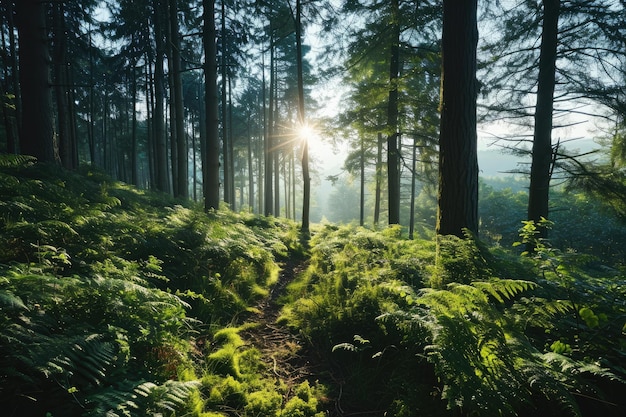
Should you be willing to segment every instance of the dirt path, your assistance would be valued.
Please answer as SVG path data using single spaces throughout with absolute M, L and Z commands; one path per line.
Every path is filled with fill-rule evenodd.
M 271 291 L 269 296 L 256 306 L 259 312 L 252 318 L 258 325 L 246 331 L 242 334 L 245 340 L 259 349 L 263 360 L 266 364 L 270 373 L 284 381 L 288 386 L 292 386 L 303 381 L 312 375 L 310 363 L 303 351 L 303 346 L 299 337 L 291 332 L 286 326 L 276 323 L 281 307 L 277 301 L 285 292 L 287 285 L 300 273 L 306 269 L 307 265 L 305 261 L 289 259 L 283 264 L 278 281 Z

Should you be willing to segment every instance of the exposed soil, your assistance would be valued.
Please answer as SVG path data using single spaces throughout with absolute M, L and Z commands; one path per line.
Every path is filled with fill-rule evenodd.
M 283 264 L 278 281 L 271 291 L 268 297 L 257 305 L 258 312 L 250 319 L 257 324 L 241 333 L 242 337 L 251 345 L 255 346 L 260 351 L 262 360 L 267 366 L 268 375 L 285 384 L 290 389 L 285 396 L 291 397 L 291 388 L 307 380 L 312 385 L 320 381 L 326 384 L 336 385 L 339 391 L 336 398 L 317 398 L 321 401 L 320 408 L 325 409 L 328 416 L 337 416 L 358 415 L 359 413 L 346 413 L 341 408 L 341 381 L 336 380 L 337 369 L 326 359 L 321 358 L 315 348 L 311 348 L 308 343 L 304 343 L 300 335 L 295 333 L 285 325 L 277 322 L 282 307 L 278 301 L 281 296 L 285 294 L 287 285 L 308 267 L 308 260 L 288 259 Z
M 290 387 L 304 381 L 309 377 L 313 375 L 311 363 L 304 350 L 300 337 L 285 326 L 277 323 L 281 307 L 277 302 L 280 296 L 284 294 L 287 286 L 297 275 L 306 269 L 307 265 L 306 261 L 288 259 L 282 266 L 278 281 L 271 291 L 268 297 L 257 305 L 258 313 L 251 319 L 258 324 L 242 333 L 243 337 L 261 352 L 262 359 L 266 364 L 269 371 L 284 382 Z

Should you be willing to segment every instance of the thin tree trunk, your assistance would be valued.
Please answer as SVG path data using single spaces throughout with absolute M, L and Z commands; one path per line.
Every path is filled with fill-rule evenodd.
M 234 143 L 232 122 L 233 118 L 232 111 L 233 107 L 232 100 L 232 88 L 231 81 L 232 83 L 230 72 L 227 72 L 228 80 L 227 78 L 228 94 L 228 128 L 227 132 L 228 136 L 228 159 L 231 173 L 230 178 L 230 188 L 229 193 L 231 197 L 231 208 L 234 212 L 236 209 L 236 189 L 235 184 L 236 180 L 236 176 L 234 158 Z
M 274 79 L 273 98 L 274 96 L 274 107 L 272 112 L 273 116 L 273 132 L 277 133 L 272 135 L 272 144 L 273 148 L 272 152 L 273 158 L 273 176 L 274 186 L 273 184 L 274 195 L 273 199 L 274 203 L 274 207 L 273 211 L 275 216 L 281 216 L 281 211 L 280 206 L 281 201 L 280 182 L 280 158 L 283 151 L 280 136 L 280 130 L 276 127 L 281 125 L 279 118 L 280 114 L 278 108 L 278 69 L 276 64 L 274 70 L 275 74 Z
M 476 110 L 477 83 L 476 76 L 476 50 L 478 38 L 477 21 L 477 0 L 444 0 L 443 36 L 442 41 L 443 55 L 442 89 L 439 168 L 439 186 L 437 224 L 437 233 L 441 235 L 455 235 L 463 238 L 465 228 L 477 235 L 478 231 L 478 180 Z
M 68 81 L 68 88 L 67 92 L 68 102 L 68 117 L 69 131 L 68 133 L 71 144 L 71 163 L 73 167 L 78 168 L 79 166 L 78 132 L 78 126 L 76 104 L 76 89 L 72 69 L 75 67 L 67 65 L 64 69 L 66 73 L 66 78 Z
M 377 138 L 377 156 L 376 160 L 375 191 L 374 219 L 374 225 L 378 225 L 380 218 L 381 195 L 382 177 L 382 158 L 383 136 L 379 131 Z
M 188 149 L 184 126 L 185 120 L 183 101 L 182 70 L 181 66 L 180 39 L 177 4 L 177 0 L 169 0 L 170 22 L 170 42 L 172 79 L 172 90 L 171 94 L 173 101 L 170 105 L 173 107 L 174 120 L 172 122 L 172 130 L 176 132 L 171 138 L 176 140 L 175 146 L 176 150 L 176 157 L 177 183 L 175 187 L 177 197 L 185 198 L 189 198 L 189 190 L 188 177 L 189 173 L 188 160 Z
M 296 35 L 297 80 L 298 86 L 298 111 L 300 126 L 305 126 L 306 121 L 304 101 L 303 61 L 302 44 L 301 0 L 296 0 L 296 25 L 295 29 Z M 303 192 L 302 227 L 302 232 L 307 234 L 309 233 L 310 213 L 310 184 L 308 139 L 304 139 L 302 145 L 302 160 Z
M 542 37 L 540 50 L 536 108 L 530 179 L 528 209 L 528 219 L 538 223 L 543 218 L 547 219 L 549 215 L 549 191 L 552 163 L 552 154 L 553 100 L 555 86 L 556 58 L 558 38 L 558 24 L 560 4 L 559 0 L 543 0 L 544 11 Z M 543 238 L 547 237 L 547 229 L 543 227 L 538 227 L 539 237 Z
M 155 36 L 156 54 L 154 76 L 154 98 L 155 106 L 153 112 L 153 130 L 156 147 L 155 160 L 156 186 L 157 190 L 168 193 L 169 189 L 167 155 L 164 120 L 164 82 L 165 78 L 163 65 L 165 52 L 164 54 L 163 35 L 161 17 L 161 4 L 160 0 L 154 0 L 153 3 L 154 32 Z
M 155 107 L 154 100 L 154 81 L 153 83 L 151 60 L 148 55 L 146 62 L 145 69 L 146 108 L 147 112 L 146 123 L 147 121 L 147 144 L 148 164 L 150 189 L 154 190 L 157 189 L 156 158 L 156 146 L 154 132 L 154 121 L 152 109 Z
M 254 213 L 254 181 L 253 164 L 252 141 L 252 134 L 250 128 L 252 122 L 251 117 L 251 113 L 248 113 L 247 124 L 246 128 L 247 130 L 247 151 L 248 173 L 248 198 L 249 212 Z
M 22 121 L 22 109 L 23 111 L 19 81 L 19 75 L 18 56 L 15 37 L 15 25 L 13 17 L 13 2 L 9 1 L 7 3 L 7 18 L 9 41 L 9 48 L 11 55 L 10 64 L 12 76 L 12 85 L 15 96 L 15 118 L 17 137 L 14 141 L 13 148 L 13 152 L 19 152 L 19 138 L 21 137 Z
M 95 60 L 93 54 L 94 47 L 92 39 L 92 34 L 91 23 L 89 29 L 89 81 L 89 99 L 88 134 L 90 161 L 93 166 L 97 165 L 96 160 L 95 130 Z
M 411 186 L 410 210 L 409 231 L 409 239 L 413 240 L 414 236 L 415 210 L 415 199 L 416 179 L 416 175 L 417 137 L 415 137 L 413 143 L 412 155 Z
M 290 171 L 289 166 L 290 158 L 290 154 L 284 152 L 282 164 L 283 186 L 284 193 L 284 197 L 285 217 L 289 219 L 291 214 L 290 199 L 289 189 L 290 185 L 289 173 Z
M 265 95 L 265 86 L 264 63 L 263 61 L 262 92 L 261 97 L 263 101 L 262 105 L 259 106 L 259 126 L 260 126 L 258 134 L 259 139 L 257 140 L 255 148 L 257 163 L 257 171 L 258 175 L 257 186 L 257 198 L 258 200 L 255 212 L 258 214 L 262 213 L 264 206 L 264 169 L 265 171 L 264 161 L 265 155 L 264 148 L 266 141 L 267 134 L 266 133 L 266 118 Z
M 229 143 L 228 125 L 227 84 L 227 44 L 225 6 L 225 2 L 221 1 L 221 6 L 221 94 L 222 135 L 223 170 L 224 192 L 224 201 L 232 207 L 235 197 L 231 194 L 233 177 L 230 154 L 231 147 Z
M 137 111 L 136 107 L 137 101 L 137 86 L 136 67 L 136 63 L 132 61 L 131 66 L 132 111 L 131 132 L 131 152 L 130 159 L 131 179 L 131 183 L 139 187 L 138 176 L 138 168 L 137 163 L 138 159 L 137 132 Z
M 16 103 L 11 103 L 8 94 L 1 94 L 0 101 L 2 108 L 7 145 L 6 148 L 6 153 L 13 154 L 17 153 L 17 139 L 15 125 L 15 109 L 10 108 Z M 3 87 L 5 92 L 9 93 L 11 90 L 9 83 L 10 78 L 9 73 L 10 63 L 9 63 L 3 67 Z M 12 55 L 15 54 L 15 50 L 11 49 L 11 45 L 7 46 L 5 32 L 3 29 L 1 34 L 2 46 L 7 53 Z M 7 13 L 12 13 L 9 5 Z M 13 30 L 12 26 L 9 26 L 8 30 Z M 14 91 L 16 97 L 18 92 Z M 4 27 L 4 21 L 2 25 Z
M 59 145 L 59 153 L 61 161 L 63 167 L 70 170 L 74 169 L 72 158 L 71 142 L 69 132 L 69 115 L 68 106 L 69 106 L 67 94 L 68 82 L 64 68 L 67 58 L 66 53 L 67 49 L 64 19 L 64 7 L 62 3 L 52 4 L 53 10 L 53 35 L 54 59 L 53 70 L 55 86 L 57 128 L 56 132 Z
M 294 221 L 297 217 L 296 208 L 296 171 L 295 156 L 294 152 L 290 152 L 291 164 L 290 176 L 291 190 L 291 196 L 292 218 Z
M 57 139 L 59 143 L 59 154 L 63 167 L 72 170 L 78 168 L 77 162 L 74 158 L 76 144 L 73 140 L 72 134 L 69 97 L 70 86 L 67 69 L 67 41 L 65 25 L 65 6 L 61 3 L 51 5 L 53 8 L 54 69 L 55 90 L 57 115 Z
M 189 124 L 191 127 L 191 141 L 192 173 L 192 197 L 194 202 L 197 202 L 197 172 L 196 143 L 196 127 L 193 113 L 190 113 L 189 118 Z
M 360 226 L 364 226 L 364 217 L 365 195 L 365 149 L 364 138 L 365 137 L 361 136 L 360 141 L 360 205 L 359 209 L 360 211 L 359 218 L 359 222 Z
M 200 154 L 202 181 L 202 197 L 205 202 L 205 193 L 206 191 L 205 186 L 209 181 L 207 166 L 208 157 L 207 156 L 207 129 L 208 125 L 206 119 L 206 112 L 207 108 L 203 92 L 204 84 L 199 84 L 197 93 L 199 104 L 199 126 Z
M 265 216 L 271 216 L 273 213 L 273 170 L 272 168 L 273 160 L 272 156 L 274 151 L 273 146 L 273 108 L 274 104 L 273 100 L 274 78 L 274 50 L 273 37 L 270 41 L 270 74 L 269 97 L 268 119 L 266 124 L 265 151 L 265 166 L 264 189 L 264 212 Z M 263 83 L 265 87 L 265 73 L 263 73 Z

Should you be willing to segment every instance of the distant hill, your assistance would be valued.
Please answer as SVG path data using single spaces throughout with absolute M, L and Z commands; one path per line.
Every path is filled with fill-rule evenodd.
M 529 169 L 530 160 L 516 155 L 508 154 L 496 149 L 490 150 L 479 150 L 478 153 L 479 168 L 481 177 L 493 177 L 510 176 L 514 173 L 520 172 Z

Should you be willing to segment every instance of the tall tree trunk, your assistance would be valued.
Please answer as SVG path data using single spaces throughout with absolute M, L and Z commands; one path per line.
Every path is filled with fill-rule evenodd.
M 17 154 L 17 144 L 18 140 L 15 127 L 16 123 L 16 116 L 15 107 L 17 95 L 17 90 L 12 90 L 9 82 L 11 78 L 9 74 L 9 68 L 15 71 L 16 67 L 12 68 L 11 59 L 3 68 L 3 79 L 2 86 L 7 94 L 1 94 L 0 101 L 2 108 L 5 130 L 7 144 L 6 148 L 6 152 L 10 154 Z M 13 57 L 16 52 L 12 44 L 7 45 L 5 32 L 3 29 L 1 34 L 2 46 L 6 52 L 6 55 Z M 9 99 L 8 94 L 11 92 L 15 93 L 13 102 Z M 6 14 L 12 13 L 12 6 L 8 4 Z M 13 31 L 13 26 L 9 23 L 7 30 Z M 13 78 L 15 78 L 16 72 L 12 72 Z M 4 21 L 1 26 L 4 27 Z M 11 16 L 8 20 L 12 20 Z
M 236 209 L 236 188 L 235 186 L 236 176 L 234 158 L 234 147 L 233 128 L 232 124 L 233 120 L 232 110 L 233 112 L 232 95 L 232 81 L 230 71 L 227 72 L 228 100 L 228 128 L 227 132 L 228 136 L 228 163 L 230 167 L 230 187 L 229 193 L 231 197 L 231 208 L 234 212 Z
M 270 41 L 270 73 L 269 98 L 268 119 L 266 125 L 266 133 L 264 145 L 265 161 L 264 190 L 264 212 L 265 216 L 271 216 L 273 213 L 273 172 L 272 166 L 273 160 L 272 156 L 274 151 L 273 146 L 273 109 L 274 103 L 273 99 L 274 79 L 274 44 L 273 37 Z M 263 73 L 264 94 L 265 92 L 265 73 Z
M 254 212 L 254 181 L 253 162 L 252 141 L 253 143 L 252 134 L 250 128 L 252 122 L 251 117 L 250 111 L 248 114 L 246 127 L 247 131 L 247 152 L 248 174 L 248 198 L 249 212 L 252 213 Z
M 296 155 L 292 152 L 290 152 L 291 164 L 291 170 L 290 174 L 291 182 L 290 180 L 291 186 L 291 211 L 292 213 L 291 218 L 296 220 L 296 160 L 295 162 Z
M 137 103 L 137 85 L 136 66 L 136 62 L 132 61 L 131 64 L 131 86 L 132 104 L 131 137 L 131 150 L 130 159 L 131 179 L 131 183 L 139 187 L 138 174 L 138 168 L 137 163 L 138 159 L 137 132 L 137 111 L 136 107 Z
M 478 234 L 478 180 L 476 110 L 477 83 L 476 76 L 476 51 L 478 38 L 477 21 L 477 0 L 444 0 L 443 33 L 442 45 L 443 49 L 442 91 L 440 131 L 439 178 L 437 224 L 437 233 L 441 235 L 455 235 L 463 238 L 465 229 Z
M 104 84 L 102 94 L 102 113 L 101 130 L 102 162 L 102 166 L 107 173 L 111 174 L 110 165 L 109 154 L 108 135 L 109 105 L 108 84 L 106 76 L 104 78 Z
M 205 197 L 206 185 L 209 181 L 207 166 L 207 130 L 206 113 L 207 107 L 205 101 L 205 95 L 203 91 L 205 84 L 199 83 L 197 87 L 198 89 L 197 93 L 199 104 L 199 136 L 200 158 L 202 193 L 203 201 L 206 201 Z
M 154 77 L 154 100 L 155 106 L 153 112 L 153 132 L 156 146 L 155 159 L 156 189 L 165 193 L 169 191 L 167 155 L 164 119 L 164 87 L 165 77 L 163 65 L 165 52 L 164 53 L 161 5 L 161 0 L 153 0 L 153 5 L 154 31 L 156 50 Z
M 77 168 L 73 157 L 75 143 L 72 142 L 69 105 L 69 82 L 66 69 L 67 63 L 67 44 L 64 7 L 64 3 L 52 4 L 53 10 L 53 35 L 54 59 L 53 70 L 55 86 L 56 107 L 57 111 L 57 138 L 59 146 L 59 153 L 62 165 L 67 169 L 72 170 Z
M 172 129 L 176 133 L 171 137 L 176 139 L 176 165 L 177 171 L 176 197 L 188 198 L 189 194 L 188 190 L 189 186 L 188 181 L 189 170 L 188 165 L 188 149 L 184 126 L 185 122 L 184 118 L 183 93 L 182 79 L 181 56 L 180 50 L 181 46 L 179 29 L 177 0 L 169 0 L 170 20 L 170 41 L 172 80 L 172 90 L 171 94 L 173 101 L 170 105 L 173 107 L 174 120 L 172 122 Z
M 377 136 L 377 149 L 376 164 L 375 187 L 375 194 L 374 217 L 374 225 L 378 225 L 380 220 L 381 193 L 382 179 L 382 157 L 383 137 L 382 133 L 379 132 Z
M 387 118 L 387 123 L 388 137 L 387 141 L 388 175 L 388 224 L 400 224 L 400 180 L 398 140 L 398 81 L 400 68 L 399 59 L 400 25 L 400 13 L 398 0 L 391 0 L 391 29 L 393 36 L 391 40 L 391 48 Z
M 528 207 L 528 219 L 538 222 L 543 218 L 547 219 L 549 214 L 549 191 L 552 163 L 552 151 L 553 103 L 555 84 L 556 59 L 558 36 L 558 24 L 560 4 L 560 0 L 543 0 L 544 11 L 542 37 L 540 50 L 536 108 L 535 109 L 535 119 Z M 539 237 L 544 238 L 548 235 L 545 227 L 539 227 Z
M 259 107 L 259 126 L 258 139 L 255 145 L 257 173 L 258 176 L 257 181 L 257 203 L 255 213 L 259 214 L 263 212 L 264 204 L 264 172 L 265 168 L 264 165 L 265 151 L 264 153 L 265 140 L 267 136 L 266 131 L 266 118 L 265 95 L 265 88 L 264 63 L 263 61 L 262 73 L 263 71 L 262 82 L 262 90 L 261 98 L 263 102 Z
M 364 226 L 364 217 L 365 195 L 365 147 L 364 138 L 365 137 L 361 136 L 360 141 L 360 194 L 359 217 L 359 222 L 360 226 Z
M 19 138 L 21 137 L 22 121 L 22 103 L 19 82 L 19 77 L 18 54 L 16 46 L 15 33 L 15 26 L 13 16 L 13 2 L 9 1 L 7 3 L 7 18 L 9 41 L 9 50 L 11 55 L 10 64 L 12 76 L 12 85 L 15 96 L 15 109 L 14 109 L 17 134 L 17 138 L 14 140 L 12 152 L 19 152 Z
M 298 113 L 300 126 L 305 126 L 306 122 L 304 100 L 303 64 L 302 41 L 301 4 L 301 0 L 296 0 L 296 26 L 295 24 L 296 43 L 297 73 L 298 95 Z M 302 145 L 302 160 L 303 192 L 302 227 L 302 232 L 309 234 L 310 212 L 310 193 L 311 187 L 310 183 L 309 162 L 308 138 L 304 138 Z
M 75 82 L 73 74 L 73 68 L 76 66 L 66 65 L 64 69 L 66 73 L 65 77 L 68 82 L 67 99 L 68 97 L 68 109 L 69 139 L 71 143 L 71 164 L 74 168 L 78 168 L 79 164 L 78 126 L 76 104 L 77 103 Z
M 154 131 L 154 121 L 152 109 L 155 107 L 154 100 L 154 84 L 153 79 L 150 53 L 148 52 L 146 59 L 147 65 L 145 65 L 145 79 L 146 101 L 146 105 L 147 115 L 146 119 L 147 123 L 147 145 L 149 177 L 150 189 L 155 190 L 157 187 L 156 160 L 156 147 Z
M 196 127 L 194 114 L 190 112 L 188 124 L 191 129 L 191 141 L 192 175 L 191 174 L 192 182 L 192 194 L 191 196 L 194 202 L 197 202 L 197 170 L 196 147 L 197 147 L 196 140 Z
M 272 131 L 276 133 L 272 135 L 273 176 L 273 185 L 274 195 L 273 199 L 274 203 L 274 207 L 273 211 L 275 216 L 281 216 L 281 202 L 280 179 L 280 157 L 283 152 L 279 129 L 280 123 L 279 117 L 280 115 L 278 108 L 278 69 L 277 64 L 274 67 L 274 80 L 272 94 L 274 98 L 272 114 L 273 116 Z
M 92 29 L 90 24 L 88 33 L 89 35 L 88 44 L 89 52 L 89 106 L 88 127 L 87 126 L 88 133 L 88 137 L 90 160 L 92 166 L 96 166 L 96 154 L 95 131 L 95 70 L 94 47 L 92 37 Z
M 167 20 L 163 22 L 164 26 L 165 43 L 164 44 L 168 67 L 167 76 L 167 87 L 169 90 L 169 98 L 165 101 L 166 110 L 169 114 L 169 118 L 165 117 L 166 133 L 166 138 L 168 139 L 169 150 L 170 178 L 171 189 L 174 196 L 178 196 L 178 158 L 177 137 L 174 89 L 174 71 L 172 55 L 173 41 L 172 43 L 170 0 L 164 0 L 163 7 L 166 9 L 164 15 Z M 166 88 L 166 98 L 168 95 Z
M 205 95 L 206 117 L 206 154 L 203 163 L 203 170 L 206 171 L 204 187 L 205 210 L 219 209 L 219 146 L 217 72 L 217 54 L 215 20 L 215 0 L 203 0 L 204 38 L 205 66 L 204 70 L 205 74 Z
M 290 153 L 292 152 L 287 153 L 287 148 L 283 153 L 283 157 L 281 167 L 283 179 L 283 187 L 284 201 L 285 217 L 289 219 L 291 214 L 290 199 L 289 191 L 290 183 L 288 175 L 289 171 L 288 167 L 290 160 Z
M 221 96 L 222 140 L 224 195 L 224 201 L 231 206 L 234 202 L 234 197 L 231 193 L 232 188 L 233 174 L 230 155 L 230 149 L 228 129 L 229 125 L 228 122 L 227 86 L 228 71 L 227 70 L 227 43 L 225 1 L 221 1 L 221 63 L 220 67 L 221 71 Z
M 56 160 L 56 149 L 53 136 L 52 109 L 52 96 L 50 78 L 50 56 L 48 48 L 45 13 L 45 4 L 39 0 L 21 0 L 16 3 L 16 11 L 18 32 L 20 71 L 19 70 L 22 104 L 22 125 L 20 135 L 20 143 L 21 153 L 36 156 L 40 162 L 52 162 Z
M 415 199 L 416 179 L 417 175 L 416 175 L 417 137 L 418 136 L 414 137 L 412 153 L 412 159 L 411 182 L 411 189 L 410 206 L 409 235 L 409 239 L 413 240 L 414 236 L 415 210 Z

